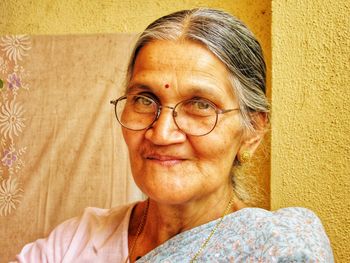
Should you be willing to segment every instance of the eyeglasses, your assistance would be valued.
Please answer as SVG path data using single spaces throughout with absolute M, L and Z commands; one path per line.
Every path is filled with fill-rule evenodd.
M 115 106 L 115 112 L 118 122 L 124 127 L 131 130 L 138 131 L 148 129 L 156 122 L 160 115 L 163 108 L 171 109 L 173 118 L 176 125 L 180 130 L 189 135 L 198 136 L 203 136 L 211 132 L 215 128 L 218 119 L 218 115 L 238 110 L 240 109 L 227 109 L 225 110 L 217 108 L 211 101 L 204 99 L 198 98 L 186 100 L 177 103 L 174 107 L 161 105 L 155 99 L 142 95 L 131 95 L 122 96 L 116 100 L 109 101 Z

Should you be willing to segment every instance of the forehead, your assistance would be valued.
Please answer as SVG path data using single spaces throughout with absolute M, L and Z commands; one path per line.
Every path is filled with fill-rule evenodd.
M 190 41 L 154 41 L 144 46 L 139 52 L 136 59 L 131 79 L 130 86 L 137 85 L 151 86 L 153 88 L 160 88 L 169 83 L 172 88 L 180 92 L 189 88 L 193 87 L 206 89 L 210 89 L 214 92 L 221 93 L 222 96 L 233 97 L 233 92 L 229 78 L 229 74 L 225 65 L 212 53 L 205 47 L 198 43 Z
M 135 68 L 139 68 L 143 66 L 143 65 L 137 62 L 143 61 L 141 62 L 143 63 L 147 62 L 147 66 L 154 66 L 158 65 L 167 66 L 171 66 L 179 70 L 184 66 L 190 66 L 194 69 L 202 70 L 204 71 L 208 69 L 213 66 L 220 66 L 220 70 L 226 71 L 225 65 L 213 54 L 205 47 L 198 43 L 191 41 L 181 40 L 183 41 L 165 41 L 157 40 L 149 43 L 142 47 L 136 59 Z

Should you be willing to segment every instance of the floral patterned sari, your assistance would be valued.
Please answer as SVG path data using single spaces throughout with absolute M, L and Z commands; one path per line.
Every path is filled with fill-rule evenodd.
M 197 259 L 197 262 L 334 262 L 333 255 L 328 238 L 320 221 L 317 216 L 309 210 L 302 208 L 287 208 L 272 212 L 257 208 L 245 208 L 229 215 L 224 218 L 221 224 L 203 251 Z M 210 233 L 217 222 L 217 220 L 205 224 L 180 234 L 169 240 L 146 255 L 138 260 L 137 263 L 154 262 L 190 262 Z

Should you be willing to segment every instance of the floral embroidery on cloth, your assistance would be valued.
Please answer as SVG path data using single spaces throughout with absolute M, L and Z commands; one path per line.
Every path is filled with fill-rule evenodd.
M 24 103 L 17 98 L 24 90 L 29 90 L 29 84 L 25 81 L 28 74 L 22 63 L 24 58 L 29 55 L 29 51 L 31 48 L 31 40 L 29 36 L 25 35 L 12 35 L 10 36 L 4 36 L 0 38 L 0 216 L 7 216 L 14 212 L 20 204 L 23 191 L 21 187 L 21 171 L 25 164 L 22 156 L 26 153 L 27 147 L 20 144 L 20 135 L 24 132 L 25 126 L 25 114 Z

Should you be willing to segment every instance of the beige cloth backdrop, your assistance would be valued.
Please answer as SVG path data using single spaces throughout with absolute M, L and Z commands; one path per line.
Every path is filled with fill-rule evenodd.
M 66 219 L 80 214 L 86 206 L 109 207 L 141 199 L 141 194 L 134 184 L 130 172 L 126 147 L 114 115 L 113 106 L 108 102 L 122 94 L 122 87 L 126 64 L 135 35 L 119 34 L 107 35 L 67 36 L 4 36 L 0 38 L 0 193 L 0 262 L 6 262 L 21 249 L 23 245 L 40 237 L 46 236 L 56 225 Z
M 141 199 L 142 195 L 133 182 L 130 171 L 127 151 L 110 100 L 119 97 L 123 92 L 123 84 L 126 65 L 136 34 L 116 34 L 104 35 L 49 36 L 0 36 L 0 262 L 6 262 L 27 243 L 46 235 L 57 225 L 66 219 L 81 214 L 84 208 L 90 206 L 107 208 Z M 250 198 L 244 198 L 249 204 L 269 208 L 269 154 L 268 147 L 262 147 L 256 159 L 246 165 L 244 174 L 236 174 L 237 186 L 242 186 L 249 194 Z M 267 139 L 265 146 L 270 145 Z

